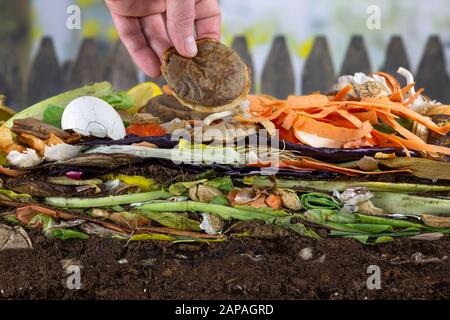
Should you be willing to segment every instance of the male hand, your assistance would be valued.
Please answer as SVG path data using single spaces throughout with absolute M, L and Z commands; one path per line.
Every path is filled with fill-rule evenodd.
M 198 39 L 209 38 L 220 40 L 220 11 L 216 0 L 105 0 L 110 11 L 119 36 L 135 62 L 144 73 L 151 77 L 159 77 L 163 53 L 172 46 L 182 55 L 189 58 L 194 57 L 197 53 L 194 30 Z

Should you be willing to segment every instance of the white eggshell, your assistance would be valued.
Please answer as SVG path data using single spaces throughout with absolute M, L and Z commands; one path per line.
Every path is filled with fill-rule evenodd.
M 61 121 L 61 126 L 64 131 L 70 129 L 84 136 L 108 137 L 114 140 L 123 139 L 126 135 L 125 128 L 122 120 L 119 114 L 113 107 L 103 100 L 99 98 L 90 96 L 82 96 L 71 101 L 64 110 Z

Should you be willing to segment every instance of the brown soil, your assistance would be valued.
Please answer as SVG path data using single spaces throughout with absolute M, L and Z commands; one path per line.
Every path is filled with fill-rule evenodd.
M 41 299 L 248 299 L 450 299 L 450 261 L 447 257 L 450 247 L 450 239 L 446 237 L 439 241 L 429 242 L 413 240 L 399 240 L 389 244 L 377 246 L 366 246 L 352 240 L 328 239 L 317 241 L 292 235 L 283 238 L 268 240 L 244 238 L 234 239 L 225 243 L 207 244 L 172 244 L 160 242 L 139 242 L 127 244 L 118 240 L 95 238 L 87 240 L 51 241 L 36 233 L 31 235 L 34 250 L 6 251 L 0 252 L 0 298 Z M 62 265 L 62 259 L 78 260 L 82 266 L 81 273 L 82 289 L 69 291 L 65 286 L 68 275 Z M 381 267 L 381 290 L 368 290 L 366 283 L 368 276 L 367 269 L 370 264 Z M 312 248 L 312 259 L 304 260 L 299 253 L 305 248 Z M 417 253 L 423 254 L 423 259 L 417 262 Z

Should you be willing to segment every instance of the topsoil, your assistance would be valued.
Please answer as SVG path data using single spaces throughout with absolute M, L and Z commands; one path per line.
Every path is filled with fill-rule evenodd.
M 162 242 L 141 242 L 127 243 L 123 241 L 93 237 L 88 240 L 48 240 L 37 233 L 32 233 L 33 250 L 0 251 L 0 299 L 320 299 L 450 299 L 450 261 L 447 257 L 450 251 L 450 239 L 446 237 L 438 241 L 398 240 L 392 243 L 378 246 L 367 246 L 352 240 L 329 238 L 319 241 L 301 237 L 293 234 L 277 239 L 236 238 L 224 243 L 204 244 L 173 244 Z M 69 275 L 63 265 L 76 264 L 81 266 L 81 290 L 68 289 L 66 285 Z M 378 266 L 381 272 L 380 289 L 368 289 L 367 280 L 373 273 L 372 265 Z

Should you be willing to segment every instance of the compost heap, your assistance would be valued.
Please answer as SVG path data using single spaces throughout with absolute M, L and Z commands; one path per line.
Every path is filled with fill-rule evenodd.
M 67 92 L 38 103 L 6 120 L 0 130 L 0 147 L 2 154 L 0 201 L 2 223 L 17 224 L 29 229 L 39 229 L 50 238 L 65 239 L 95 236 L 111 237 L 127 241 L 148 240 L 217 242 L 245 236 L 258 236 L 268 232 L 280 234 L 291 232 L 318 239 L 324 236 L 352 238 L 367 244 L 390 242 L 396 238 L 437 239 L 450 233 L 450 108 L 423 95 L 423 88 L 416 91 L 413 76 L 406 69 L 398 69 L 408 83 L 402 88 L 395 77 L 386 73 L 361 74 L 340 77 L 332 93 L 289 97 L 283 101 L 264 95 L 246 95 L 247 85 L 234 93 L 238 99 L 232 104 L 208 97 L 205 101 L 220 101 L 220 113 L 207 113 L 204 108 L 193 108 L 202 104 L 200 92 L 210 92 L 215 82 L 203 79 L 197 83 L 193 74 L 188 74 L 180 88 L 169 82 L 181 75 L 167 75 L 169 85 L 161 90 L 154 83 L 143 83 L 126 92 L 114 90 L 109 83 L 100 83 Z M 172 95 L 174 88 L 181 95 L 199 100 L 187 107 Z M 258 145 L 258 136 L 267 136 L 270 143 Z M 319 235 L 318 229 L 327 229 L 328 233 Z M 217 90 L 227 90 L 227 85 L 220 85 Z M 198 91 L 189 95 L 189 87 Z M 216 92 L 222 98 L 225 92 Z

